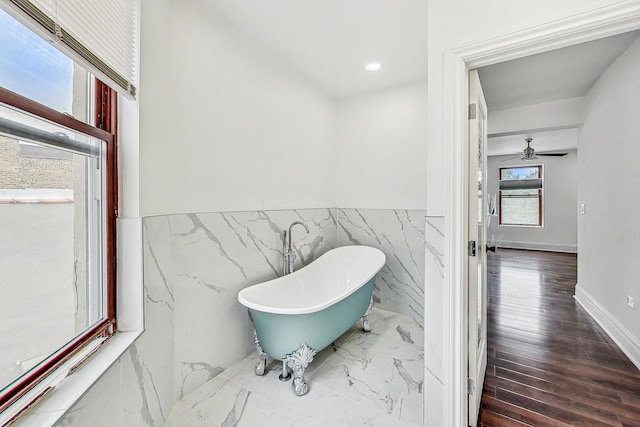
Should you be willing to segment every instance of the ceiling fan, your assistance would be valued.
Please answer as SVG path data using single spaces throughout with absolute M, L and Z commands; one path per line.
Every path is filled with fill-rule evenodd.
M 560 157 L 564 156 L 568 154 L 567 152 L 557 153 L 536 153 L 534 148 L 530 147 L 530 143 L 532 142 L 532 138 L 526 138 L 525 140 L 527 143 L 527 147 L 522 151 L 522 155 L 518 157 L 514 157 L 503 160 L 501 162 L 517 159 L 528 161 L 539 159 L 537 156 L 545 156 Z

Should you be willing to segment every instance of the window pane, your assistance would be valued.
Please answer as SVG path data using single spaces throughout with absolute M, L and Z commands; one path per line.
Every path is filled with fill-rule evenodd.
M 87 84 L 87 72 L 47 42 L 0 9 L 0 86 L 61 112 L 72 114 L 79 120 L 86 122 L 85 105 L 80 110 L 73 104 L 79 102 L 86 103 L 86 97 L 79 96 L 78 91 L 85 91 L 87 87 L 78 87 Z M 74 92 L 77 97 L 74 101 Z
M 102 202 L 104 187 L 104 168 L 103 142 L 2 106 L 0 112 L 4 133 L 0 135 L 0 286 L 0 390 L 104 316 L 103 263 L 103 213 Z M 70 141 L 67 149 L 42 143 L 32 139 L 18 138 L 8 132 L 6 123 L 19 123 L 59 137 L 63 135 Z
M 500 169 L 500 179 L 505 180 L 527 179 L 536 178 L 540 178 L 539 173 L 539 167 L 526 167 L 504 168 Z
M 537 196 L 535 197 L 502 197 L 501 202 L 501 224 L 524 225 L 539 225 L 539 200 Z
M 501 191 L 502 197 L 507 197 L 512 196 L 510 197 L 523 196 L 535 196 L 537 197 L 539 189 L 519 189 L 517 190 L 503 190 Z

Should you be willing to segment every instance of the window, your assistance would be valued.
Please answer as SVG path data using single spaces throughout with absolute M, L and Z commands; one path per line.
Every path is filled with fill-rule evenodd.
M 534 166 L 520 166 L 516 167 L 500 168 L 499 193 L 499 225 L 527 226 L 543 226 L 542 204 L 543 198 L 543 188 L 542 165 L 536 165 Z
M 89 74 L 0 10 L 0 129 L 0 280 L 0 413 L 47 378 L 53 371 L 73 358 L 80 360 L 115 331 L 115 279 L 116 135 L 116 93 Z

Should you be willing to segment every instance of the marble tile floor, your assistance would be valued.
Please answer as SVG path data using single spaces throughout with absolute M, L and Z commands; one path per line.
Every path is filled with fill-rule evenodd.
M 361 320 L 333 344 L 319 353 L 307 369 L 305 376 L 309 385 L 308 395 L 298 397 L 293 394 L 291 381 L 282 382 L 277 378 L 282 371 L 281 361 L 270 361 L 267 374 L 261 377 L 254 375 L 254 367 L 258 360 L 256 352 L 223 372 L 175 404 L 166 422 L 167 427 L 228 426 L 308 426 L 348 426 L 413 427 L 422 425 L 424 348 L 422 327 L 408 316 L 373 308 L 370 318 L 373 332 L 363 333 Z

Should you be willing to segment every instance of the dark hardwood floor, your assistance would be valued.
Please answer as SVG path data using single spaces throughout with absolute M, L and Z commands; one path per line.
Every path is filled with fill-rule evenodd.
M 498 249 L 497 254 L 488 254 L 488 361 L 481 407 L 480 424 L 484 426 L 640 426 L 640 372 L 588 314 L 573 299 L 577 270 L 577 260 L 574 254 L 554 253 L 534 251 Z

